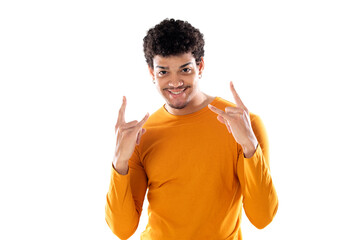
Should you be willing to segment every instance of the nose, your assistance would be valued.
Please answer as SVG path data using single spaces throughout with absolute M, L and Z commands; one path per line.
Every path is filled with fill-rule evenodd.
M 179 79 L 173 79 L 169 81 L 169 86 L 175 88 L 177 88 L 183 86 L 184 84 L 183 80 Z

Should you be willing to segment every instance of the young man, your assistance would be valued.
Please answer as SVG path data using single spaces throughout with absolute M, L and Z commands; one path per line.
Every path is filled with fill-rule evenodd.
M 111 181 L 106 204 L 106 222 L 114 233 L 121 239 L 128 239 L 137 229 L 145 195 L 148 188 L 148 225 L 141 235 L 141 240 L 169 240 L 174 239 L 219 240 L 242 239 L 240 227 L 242 205 L 250 222 L 260 229 L 268 225 L 276 213 L 278 205 L 277 195 L 271 178 L 269 164 L 269 150 L 267 137 L 263 123 L 257 115 L 250 113 L 241 100 L 231 82 L 230 86 L 236 105 L 219 97 L 210 96 L 200 91 L 198 84 L 204 70 L 204 41 L 201 32 L 186 22 L 167 18 L 149 31 L 144 39 L 144 54 L 155 86 L 166 102 L 162 107 L 150 116 L 147 113 L 141 121 L 124 122 L 126 100 L 124 96 L 115 128 L 117 135 L 116 149 L 112 167 Z

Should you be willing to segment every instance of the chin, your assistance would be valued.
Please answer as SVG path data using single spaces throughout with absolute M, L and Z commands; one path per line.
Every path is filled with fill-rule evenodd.
M 178 100 L 166 98 L 167 105 L 172 108 L 175 109 L 181 109 L 185 108 L 188 104 L 189 103 L 189 99 L 188 98 L 180 99 L 176 99 Z
M 171 97 L 163 95 L 166 101 L 167 105 L 173 109 L 183 109 L 188 105 L 191 100 L 190 96 L 185 96 L 184 98 L 178 99 L 171 99 Z
M 187 105 L 187 103 L 183 104 L 180 104 L 174 105 L 170 103 L 168 103 L 169 106 L 174 109 L 182 109 L 186 107 Z

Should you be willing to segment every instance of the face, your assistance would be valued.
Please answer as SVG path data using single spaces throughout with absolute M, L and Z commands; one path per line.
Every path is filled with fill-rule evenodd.
M 199 91 L 198 84 L 199 75 L 201 75 L 204 65 L 203 59 L 199 65 L 196 65 L 195 59 L 191 53 L 186 53 L 180 55 L 164 57 L 157 55 L 153 58 L 154 70 L 149 66 L 150 73 L 152 76 L 157 89 L 166 101 L 166 107 L 179 110 L 180 109 L 191 108 L 196 102 L 200 98 L 201 92 Z

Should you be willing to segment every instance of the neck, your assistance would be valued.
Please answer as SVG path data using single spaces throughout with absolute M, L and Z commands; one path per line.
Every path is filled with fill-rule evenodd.
M 204 93 L 200 92 L 193 100 L 188 103 L 188 105 L 182 109 L 176 109 L 171 107 L 167 104 L 165 104 L 165 109 L 170 113 L 174 115 L 185 115 L 190 114 L 196 112 L 205 107 L 215 99 L 215 97 L 210 96 Z

